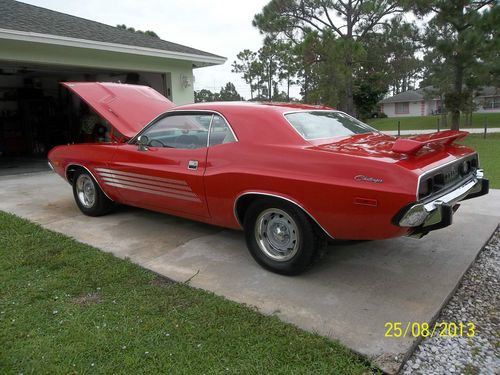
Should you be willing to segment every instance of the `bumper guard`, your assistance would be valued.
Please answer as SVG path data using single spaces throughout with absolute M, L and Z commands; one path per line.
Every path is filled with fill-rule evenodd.
M 487 194 L 489 190 L 489 181 L 484 178 L 484 173 L 482 169 L 477 169 L 473 177 L 458 187 L 448 192 L 443 195 L 428 202 L 413 203 L 403 208 L 392 220 L 393 224 L 402 227 L 410 227 L 409 236 L 420 238 L 431 231 L 443 228 L 452 224 L 453 213 L 459 208 L 458 202 L 464 200 L 481 196 Z

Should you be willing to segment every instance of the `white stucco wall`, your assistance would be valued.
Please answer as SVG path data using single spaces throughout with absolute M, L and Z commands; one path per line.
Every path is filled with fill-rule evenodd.
M 477 104 L 477 110 L 475 111 L 482 113 L 498 113 L 500 112 L 500 108 L 483 108 L 483 103 L 485 99 L 485 97 L 484 96 L 480 96 L 475 99 L 476 106 Z M 500 101 L 500 96 L 498 96 L 496 100 L 498 101 L 496 102 Z M 492 97 L 487 97 L 490 98 Z
M 421 116 L 422 114 L 422 106 L 421 101 L 417 101 L 419 102 L 409 102 L 409 113 L 406 113 L 396 114 L 395 107 L 395 103 L 387 103 L 383 105 L 383 112 L 389 117 L 402 117 L 417 116 Z M 424 115 L 426 114 L 426 110 L 427 106 L 425 107 L 424 108 Z
M 421 101 L 417 102 L 409 102 L 409 113 L 405 114 L 395 114 L 395 103 L 389 103 L 381 105 L 381 111 L 389 117 L 405 117 L 427 115 L 431 115 L 439 110 L 441 105 L 439 99 L 428 99 L 430 100 L 425 100 L 423 109 L 422 106 Z M 480 96 L 475 99 L 477 106 L 475 112 L 482 113 L 500 113 L 500 108 L 491 108 L 485 109 L 482 105 L 484 98 Z
M 432 99 L 430 100 L 409 102 L 409 113 L 403 114 L 395 114 L 395 103 L 384 104 L 382 111 L 389 117 L 404 117 L 428 115 L 435 113 L 440 105 L 438 99 Z
M 71 67 L 116 70 L 124 71 L 164 73 L 170 77 L 171 93 L 171 100 L 178 105 L 192 103 L 194 99 L 192 62 L 188 61 L 178 60 L 108 51 L 48 44 L 0 39 L 0 64 L 16 63 L 44 65 L 54 68 L 61 67 Z M 181 80 L 184 75 L 191 84 L 186 87 Z

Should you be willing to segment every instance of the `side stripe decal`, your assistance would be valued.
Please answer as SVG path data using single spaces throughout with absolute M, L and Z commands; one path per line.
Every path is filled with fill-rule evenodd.
M 126 172 L 115 170 L 103 168 L 96 168 L 96 171 L 100 173 L 102 172 L 106 173 L 110 173 L 131 177 L 137 177 L 142 179 L 149 180 L 164 182 L 182 185 L 187 185 L 186 181 L 170 179 L 166 178 L 162 178 L 153 176 L 134 173 Z
M 103 180 L 106 183 L 116 183 L 129 186 L 131 188 L 136 187 L 143 188 L 147 188 L 148 190 L 152 190 L 160 192 L 166 192 L 179 195 L 193 197 L 197 195 L 190 191 L 180 191 L 175 189 L 163 188 L 150 185 L 137 183 L 133 182 L 130 182 L 126 180 L 116 179 L 104 177 Z
M 152 186 L 170 188 L 186 191 L 191 191 L 190 187 L 186 185 L 180 185 L 169 183 L 145 180 L 145 179 L 133 177 L 128 177 L 120 175 L 113 173 L 105 173 L 103 172 L 98 174 L 103 178 L 121 179 L 120 180 L 140 183 L 144 183 Z
M 202 202 L 192 190 L 186 181 L 170 179 L 135 173 L 126 172 L 104 168 L 96 168 L 96 171 L 102 180 L 104 184 L 118 188 L 142 192 L 183 200 L 195 202 Z

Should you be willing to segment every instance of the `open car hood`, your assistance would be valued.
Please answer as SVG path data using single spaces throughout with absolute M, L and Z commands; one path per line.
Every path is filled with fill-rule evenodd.
M 128 138 L 132 138 L 147 124 L 156 117 L 169 109 L 175 107 L 173 103 L 155 90 L 146 86 L 115 83 L 81 82 L 65 82 L 60 83 L 76 94 L 114 127 L 119 132 Z

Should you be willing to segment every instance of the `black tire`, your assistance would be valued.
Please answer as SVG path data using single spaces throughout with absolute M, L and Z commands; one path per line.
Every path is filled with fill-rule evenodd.
M 319 255 L 320 242 L 314 226 L 310 219 L 301 209 L 290 203 L 278 200 L 261 199 L 252 203 L 247 209 L 244 220 L 244 228 L 247 247 L 255 260 L 263 267 L 273 272 L 285 275 L 298 275 L 308 268 Z M 286 230 L 275 229 L 281 226 Z M 278 243 L 278 248 L 272 245 Z M 280 255 L 283 249 L 285 255 Z M 279 240 L 275 239 L 280 235 Z
M 88 216 L 101 216 L 106 214 L 112 210 L 115 204 L 106 196 L 90 173 L 82 169 L 76 171 L 72 181 L 74 198 L 77 205 L 81 212 Z M 83 190 L 87 189 L 87 193 L 93 188 L 93 199 L 87 199 L 91 196 L 85 194 Z M 85 187 L 81 186 L 83 180 Z

